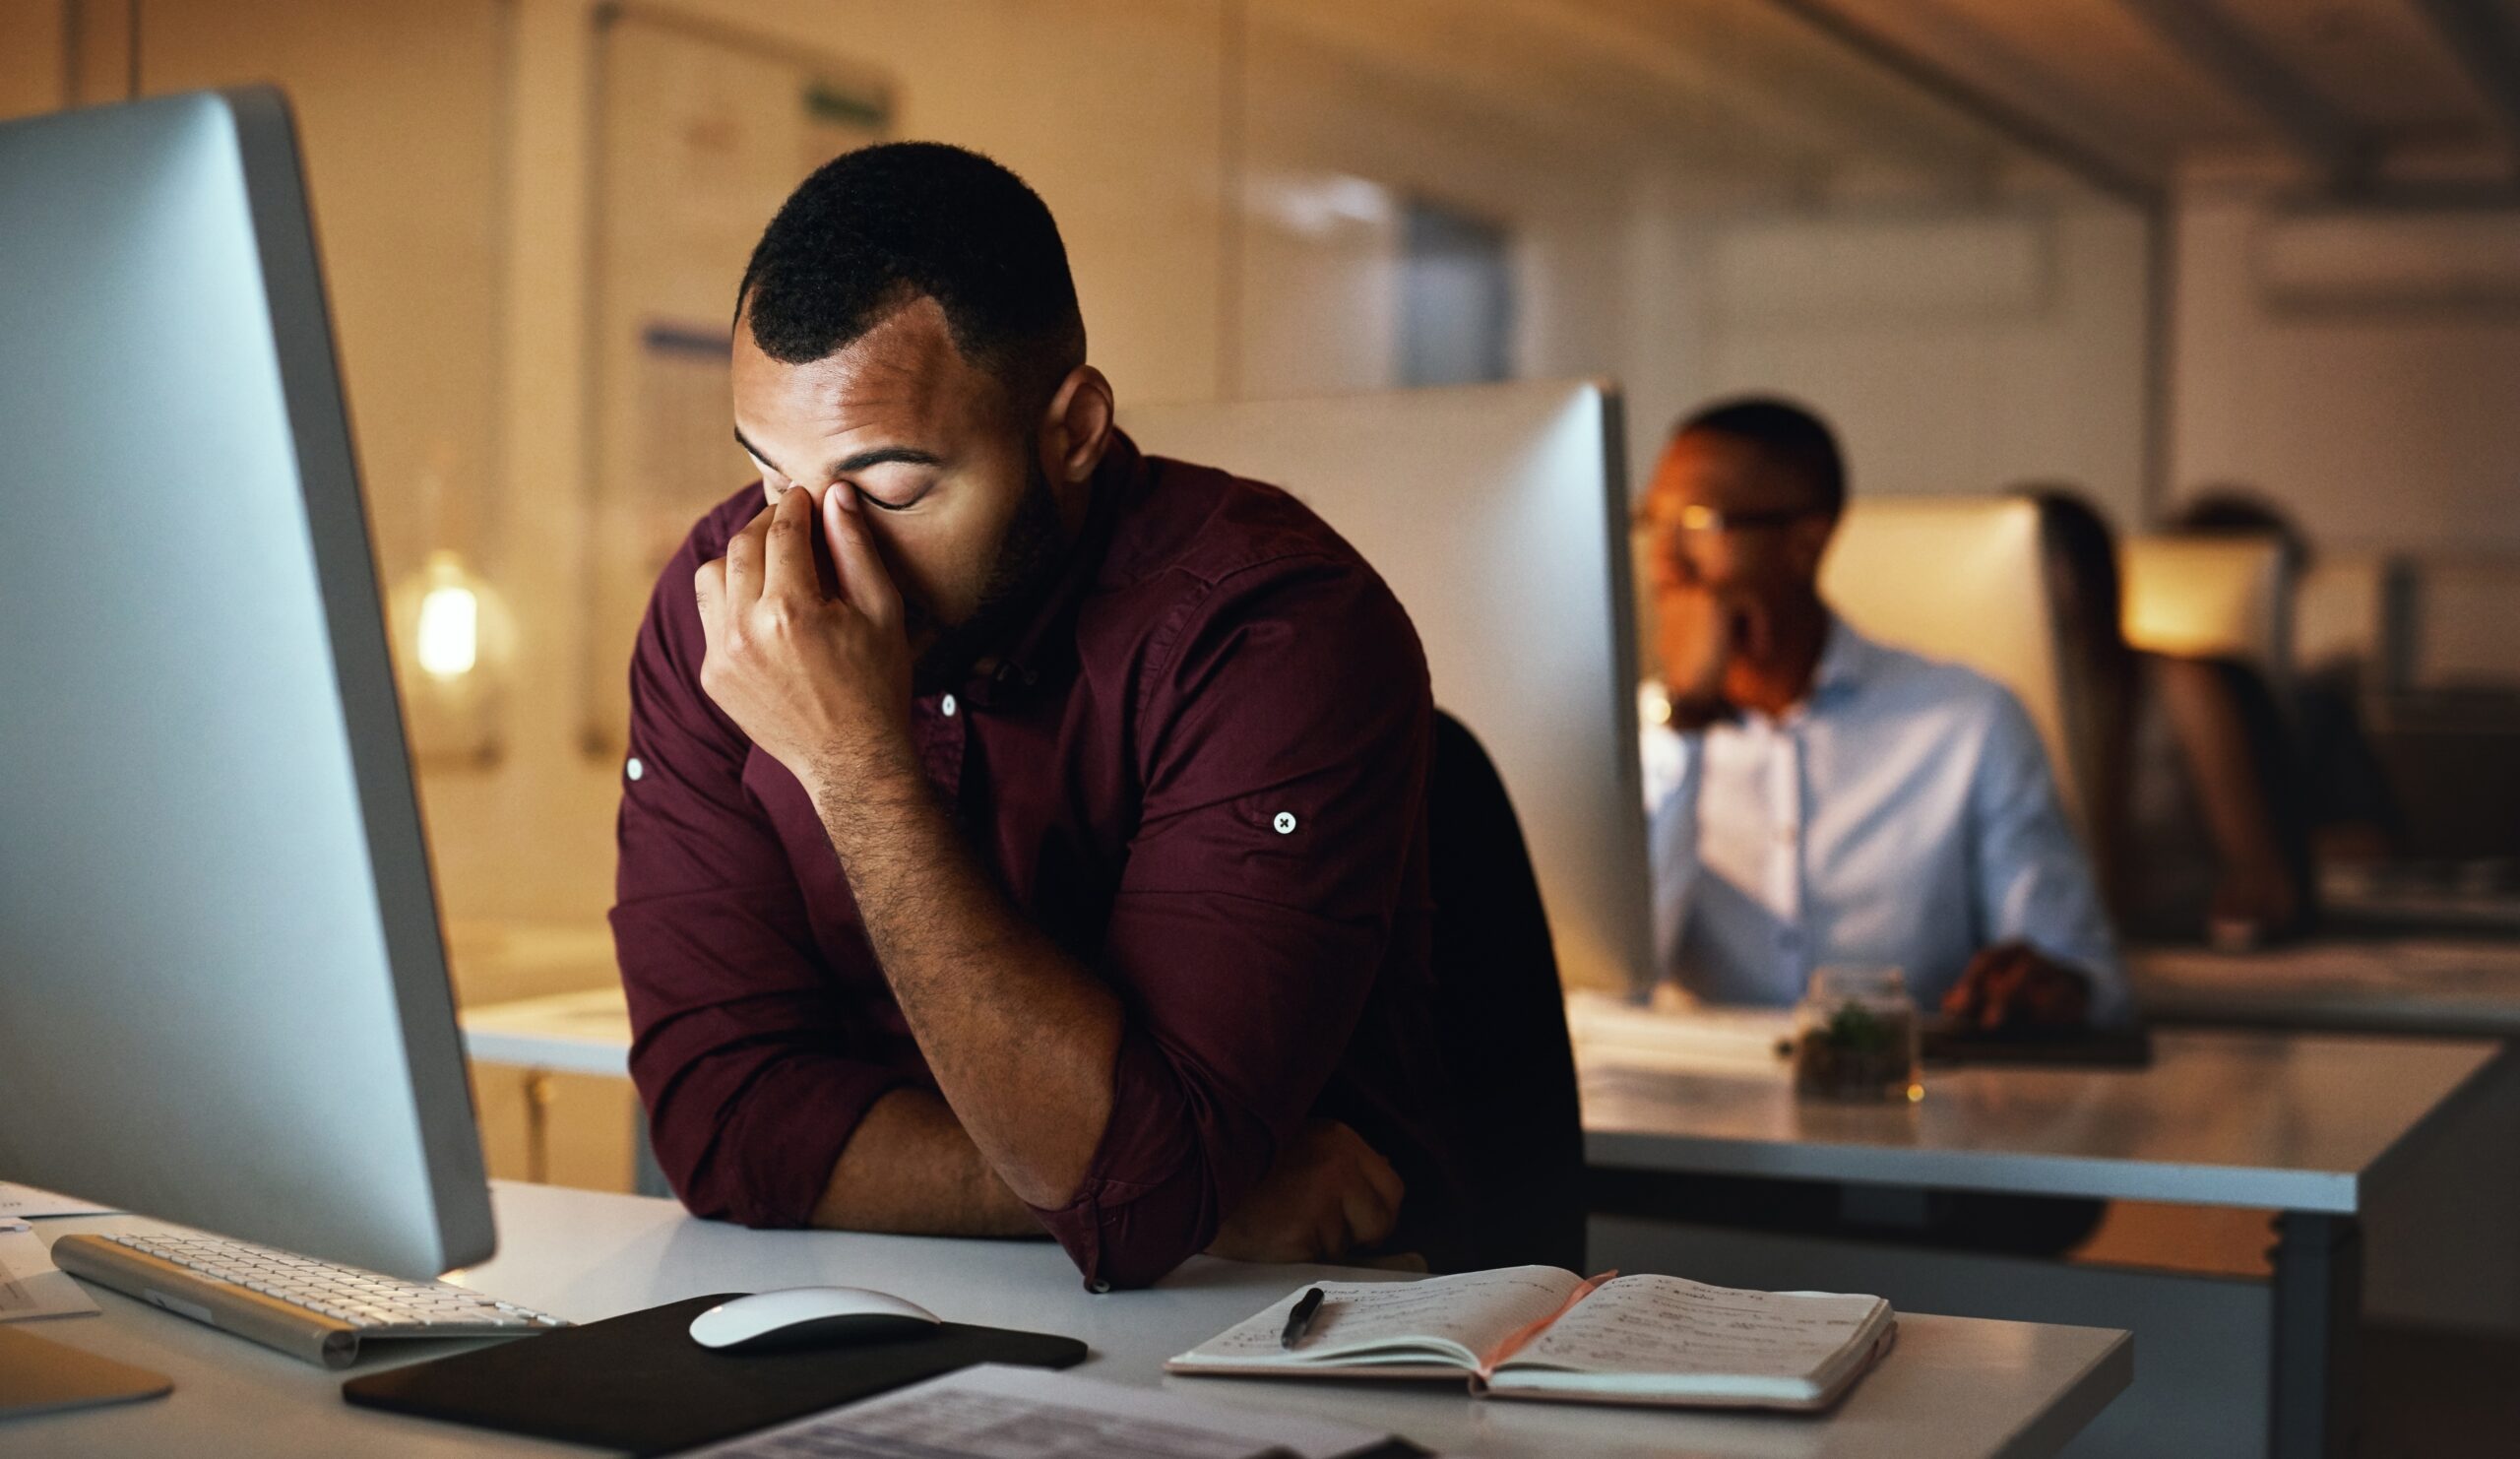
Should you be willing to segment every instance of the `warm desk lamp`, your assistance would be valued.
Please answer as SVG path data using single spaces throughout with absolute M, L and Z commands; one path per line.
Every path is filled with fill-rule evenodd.
M 389 613 L 394 629 L 394 658 L 414 757 L 424 764 L 489 764 L 500 756 L 499 710 L 513 645 L 513 620 L 501 596 L 451 547 L 432 549 L 418 569 L 399 583 L 390 597 Z

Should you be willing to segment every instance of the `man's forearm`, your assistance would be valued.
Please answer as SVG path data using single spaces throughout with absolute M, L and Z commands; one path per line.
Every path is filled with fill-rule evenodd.
M 1107 1123 L 1123 1012 L 1109 988 L 1062 952 L 1011 907 L 970 852 L 914 762 L 904 755 L 841 767 L 817 778 L 815 804 L 842 861 L 879 963 L 959 1125 L 1016 1197 L 1044 1209 L 1065 1206 L 1080 1187 Z
M 905 1087 L 888 1092 L 869 1109 L 849 1140 L 811 1216 L 811 1225 L 825 1229 L 955 1237 L 1041 1236 L 1040 1222 L 982 1157 L 944 1102 L 924 1089 Z

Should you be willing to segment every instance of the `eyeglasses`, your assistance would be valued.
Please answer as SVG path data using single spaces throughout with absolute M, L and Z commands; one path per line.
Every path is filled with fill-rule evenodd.
M 1656 534 L 1670 532 L 1693 534 L 1727 533 L 1756 528 L 1785 526 L 1816 513 L 1811 507 L 1796 507 L 1731 511 L 1694 503 L 1681 507 L 1674 518 L 1661 518 L 1639 511 L 1633 523 L 1641 531 Z

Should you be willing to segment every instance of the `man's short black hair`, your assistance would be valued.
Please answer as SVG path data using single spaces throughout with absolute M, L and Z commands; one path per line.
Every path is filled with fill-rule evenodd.
M 1846 475 L 1836 438 L 1827 424 L 1809 410 L 1779 397 L 1749 396 L 1716 402 L 1683 418 L 1673 430 L 1673 436 L 1702 431 L 1752 444 L 1810 488 L 1815 509 L 1833 517 L 1842 513 L 1846 497 Z
M 938 301 L 954 344 L 967 359 L 1001 379 L 1019 410 L 1032 410 L 1085 357 L 1085 331 L 1066 256 L 1054 221 L 1040 197 L 1009 169 L 977 153 L 936 142 L 871 145 L 840 156 L 811 174 L 782 206 L 751 254 L 738 293 L 738 309 L 758 347 L 773 358 L 792 365 L 821 359 L 863 336 L 897 309 L 925 295 Z

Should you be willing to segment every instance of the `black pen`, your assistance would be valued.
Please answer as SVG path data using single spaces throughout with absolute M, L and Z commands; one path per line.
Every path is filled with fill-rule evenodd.
M 1306 1333 L 1324 1301 L 1325 1294 L 1321 1288 L 1315 1287 L 1306 1291 L 1292 1310 L 1283 1330 L 1281 1340 L 1282 1349 L 1292 1349 Z

